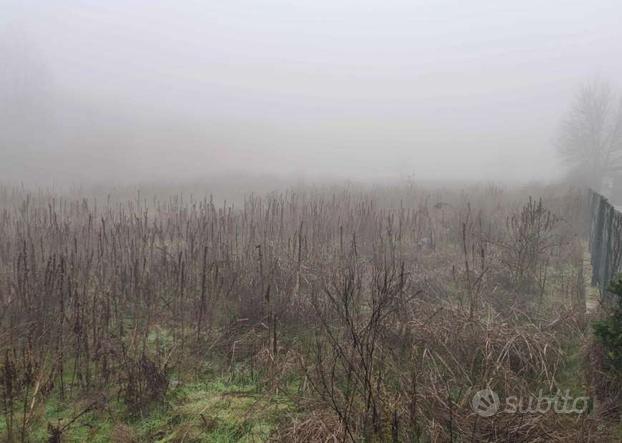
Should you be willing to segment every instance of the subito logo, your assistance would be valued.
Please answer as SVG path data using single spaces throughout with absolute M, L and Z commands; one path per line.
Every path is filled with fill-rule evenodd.
M 476 392 L 472 399 L 471 404 L 473 411 L 479 415 L 483 417 L 490 417 L 494 415 L 499 409 L 500 403 L 498 395 L 492 390 L 487 388 L 483 390 Z

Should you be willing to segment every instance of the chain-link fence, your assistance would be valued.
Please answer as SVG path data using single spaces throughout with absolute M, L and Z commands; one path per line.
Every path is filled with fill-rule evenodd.
M 622 257 L 622 213 L 615 208 L 607 199 L 597 192 L 589 190 L 590 206 L 590 221 L 589 244 L 591 253 L 592 271 L 592 285 L 600 288 L 601 294 L 605 294 L 611 280 L 620 270 L 620 264 Z

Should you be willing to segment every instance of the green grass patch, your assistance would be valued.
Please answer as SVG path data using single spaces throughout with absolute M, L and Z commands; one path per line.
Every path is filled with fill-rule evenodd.
M 238 441 L 266 441 L 276 425 L 280 416 L 293 409 L 293 404 L 285 397 L 277 395 L 268 395 L 261 393 L 254 382 L 244 383 L 231 383 L 221 379 L 207 383 L 195 383 L 182 386 L 173 393 L 174 399 L 168 413 L 160 417 L 159 422 L 149 419 L 147 423 L 139 423 L 137 429 L 141 437 L 162 443 L 183 439 L 187 441 L 233 442 Z
M 131 439 L 142 442 L 158 442 L 163 443 L 183 440 L 187 442 L 248 442 L 267 441 L 282 417 L 295 410 L 294 403 L 286 396 L 263 392 L 258 378 L 244 377 L 240 375 L 232 380 L 224 377 L 210 377 L 210 382 L 200 381 L 185 384 L 181 383 L 169 393 L 166 404 L 154 406 L 141 418 L 132 419 L 125 405 L 112 400 L 103 408 L 86 412 L 73 422 L 63 433 L 63 441 L 98 443 Z M 28 431 L 28 441 L 37 442 L 48 440 L 48 423 L 61 428 L 89 406 L 88 400 L 75 398 L 61 401 L 55 393 L 40 408 Z M 15 414 L 15 433 L 20 434 L 21 414 Z M 0 415 L 0 435 L 7 437 L 4 417 Z

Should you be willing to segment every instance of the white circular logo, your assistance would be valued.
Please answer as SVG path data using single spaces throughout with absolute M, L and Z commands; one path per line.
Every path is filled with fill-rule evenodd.
M 488 388 L 483 390 L 476 392 L 472 399 L 471 404 L 473 411 L 479 415 L 483 417 L 491 417 L 498 411 L 500 404 L 499 398 L 497 394 L 491 389 Z

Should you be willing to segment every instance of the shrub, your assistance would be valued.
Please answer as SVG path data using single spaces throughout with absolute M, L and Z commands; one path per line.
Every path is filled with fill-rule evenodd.
M 603 346 L 607 363 L 609 368 L 617 372 L 622 371 L 622 274 L 619 274 L 614 281 L 612 281 L 609 287 L 609 291 L 616 297 L 616 302 L 610 315 L 605 319 L 594 322 L 593 326 L 596 338 Z

